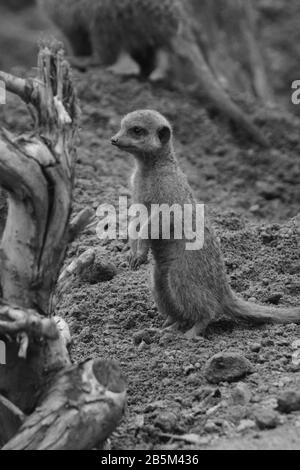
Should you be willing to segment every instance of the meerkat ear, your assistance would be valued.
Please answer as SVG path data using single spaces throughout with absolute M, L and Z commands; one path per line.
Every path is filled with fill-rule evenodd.
M 162 126 L 158 131 L 158 136 L 162 144 L 166 144 L 170 141 L 171 135 L 171 131 L 169 127 L 165 126 Z

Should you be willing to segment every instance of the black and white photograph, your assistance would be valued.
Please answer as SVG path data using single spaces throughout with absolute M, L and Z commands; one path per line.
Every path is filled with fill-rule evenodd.
M 96 466 L 136 468 L 146 465 L 200 466 L 205 451 L 259 451 L 300 450 L 300 0 L 0 0 L 0 450 L 88 451 Z

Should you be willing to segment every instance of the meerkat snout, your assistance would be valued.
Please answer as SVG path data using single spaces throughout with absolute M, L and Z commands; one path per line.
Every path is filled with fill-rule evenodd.
M 115 146 L 118 146 L 118 138 L 119 137 L 115 136 L 111 138 L 111 144 Z
M 159 153 L 163 153 L 164 149 L 169 149 L 171 144 L 172 136 L 172 128 L 168 121 L 158 112 L 150 110 L 142 110 L 130 113 L 122 120 L 120 130 L 111 140 L 112 145 L 116 146 L 122 150 L 132 153 L 135 157 L 150 155 L 156 155 Z

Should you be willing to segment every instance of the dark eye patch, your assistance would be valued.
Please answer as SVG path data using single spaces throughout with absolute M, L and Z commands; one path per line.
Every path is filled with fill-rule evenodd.
M 138 126 L 135 126 L 131 128 L 130 127 L 129 132 L 130 134 L 136 137 L 144 136 L 148 134 L 147 133 L 146 129 L 143 128 Z

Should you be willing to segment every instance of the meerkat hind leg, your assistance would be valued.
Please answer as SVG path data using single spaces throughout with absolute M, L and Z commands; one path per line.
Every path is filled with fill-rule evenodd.
M 190 340 L 199 338 L 201 336 L 204 334 L 209 323 L 210 322 L 206 322 L 200 321 L 202 322 L 197 322 L 193 327 L 184 334 L 185 337 Z
M 149 77 L 150 81 L 155 82 L 164 81 L 167 77 L 170 67 L 170 62 L 169 53 L 163 49 L 159 49 L 156 54 L 156 67 Z
M 111 72 L 117 75 L 124 76 L 135 76 L 140 74 L 140 67 L 136 61 L 131 57 L 129 53 L 123 50 L 119 55 L 117 60 L 116 63 L 108 68 Z

